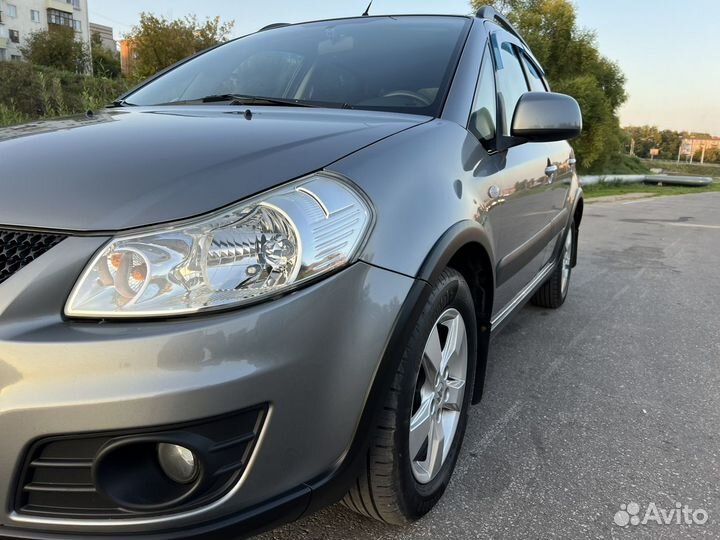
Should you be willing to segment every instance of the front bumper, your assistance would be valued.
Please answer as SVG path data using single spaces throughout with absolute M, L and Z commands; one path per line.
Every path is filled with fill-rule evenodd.
M 162 538 L 166 531 L 186 531 L 246 515 L 262 521 L 265 509 L 287 506 L 291 515 L 302 513 L 308 482 L 335 469 L 349 450 L 375 376 L 397 318 L 414 280 L 360 262 L 314 285 L 278 299 L 239 310 L 163 321 L 109 323 L 69 321 L 62 318 L 62 309 L 72 286 L 89 258 L 108 239 L 95 237 L 74 237 L 63 242 L 0 285 L 0 434 L 0 536 L 30 537 L 146 533 Z M 51 519 L 20 515 L 14 511 L 16 473 L 30 443 L 48 435 L 130 429 L 180 423 L 231 412 L 268 402 L 270 409 L 248 468 L 228 494 L 208 505 L 185 513 L 127 519 Z

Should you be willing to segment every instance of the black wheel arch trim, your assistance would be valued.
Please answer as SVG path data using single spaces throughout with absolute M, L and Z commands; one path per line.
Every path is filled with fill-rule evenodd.
M 363 465 L 377 417 L 382 411 L 383 397 L 389 389 L 403 353 L 432 290 L 432 284 L 461 249 L 469 244 L 480 244 L 490 259 L 493 284 L 495 279 L 492 243 L 488 234 L 475 220 L 465 220 L 455 224 L 442 234 L 426 257 L 419 270 L 417 276 L 400 310 L 374 380 L 359 424 L 349 450 L 339 466 L 334 471 L 309 483 L 313 493 L 306 513 L 310 513 L 339 500 L 344 496 Z M 478 318 L 478 355 L 472 403 L 477 403 L 482 395 L 490 333 L 490 312 L 485 316 Z
M 574 268 L 577 264 L 577 260 L 579 240 L 579 231 L 584 211 L 584 196 L 582 188 L 579 187 L 577 190 L 570 219 L 574 220 L 575 232 L 571 262 L 571 266 Z
M 480 224 L 473 220 L 465 220 L 457 223 L 451 227 L 440 237 L 426 257 L 419 270 L 417 277 L 429 283 L 433 283 L 458 251 L 467 244 L 480 244 L 486 252 L 491 262 L 492 280 L 495 284 L 495 264 L 493 244 L 487 232 Z
M 491 291 L 487 291 L 493 298 L 496 284 L 496 263 L 492 241 L 490 236 L 487 232 L 476 220 L 464 220 L 453 225 L 441 236 L 425 259 L 418 274 L 419 278 L 429 283 L 433 283 L 461 249 L 468 245 L 476 244 L 482 247 L 487 255 L 489 262 L 487 270 L 491 273 L 490 282 Z M 481 307 L 476 305 L 477 334 L 477 352 L 475 380 L 471 404 L 476 404 L 480 402 L 483 394 L 490 339 L 491 326 L 490 322 L 493 309 L 493 303 L 492 298 L 485 307 L 485 313 Z

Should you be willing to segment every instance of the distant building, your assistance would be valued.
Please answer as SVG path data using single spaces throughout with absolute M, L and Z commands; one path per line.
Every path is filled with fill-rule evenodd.
M 87 0 L 0 0 L 0 60 L 22 60 L 21 48 L 32 33 L 48 30 L 53 25 L 65 26 L 75 30 L 76 39 L 85 43 L 90 47 L 90 36 Z
M 97 34 L 101 37 L 101 43 L 103 47 L 113 52 L 117 52 L 117 43 L 114 38 L 113 32 L 113 28 L 95 23 L 89 22 L 90 36 Z
M 720 137 L 714 137 L 710 138 L 683 138 L 681 141 L 678 158 L 685 156 L 690 158 L 691 162 L 694 156 L 699 150 L 702 154 L 700 162 L 704 162 L 704 151 L 711 149 L 720 149 Z
M 124 75 L 128 75 L 132 74 L 137 56 L 137 52 L 134 43 L 131 39 L 124 39 L 120 41 L 120 50 L 121 70 Z

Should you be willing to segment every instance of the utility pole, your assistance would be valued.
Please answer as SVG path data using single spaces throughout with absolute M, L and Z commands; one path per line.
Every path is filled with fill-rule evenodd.
M 706 145 L 707 144 L 703 143 L 700 162 L 702 165 L 704 162 L 704 157 L 706 146 Z
M 691 141 L 690 156 L 689 163 L 692 164 L 694 155 L 694 138 L 692 138 Z

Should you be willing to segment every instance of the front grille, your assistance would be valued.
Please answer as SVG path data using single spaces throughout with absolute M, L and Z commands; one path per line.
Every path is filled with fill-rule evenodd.
M 200 495 L 174 511 L 178 511 L 208 503 L 224 494 L 237 480 L 247 465 L 267 412 L 267 407 L 263 406 L 213 419 L 159 429 L 116 432 L 81 436 L 63 436 L 47 438 L 36 442 L 29 451 L 19 478 L 15 508 L 19 514 L 61 518 L 89 519 L 109 517 L 116 518 L 145 516 L 161 513 L 123 509 L 96 489 L 93 479 L 92 470 L 98 451 L 111 441 L 136 435 L 148 435 L 182 431 L 202 436 L 215 442 L 210 453 L 225 464 L 217 474 L 213 485 Z
M 66 238 L 66 236 L 23 231 L 16 231 L 0 229 L 0 283 L 2 283 L 14 274 Z

